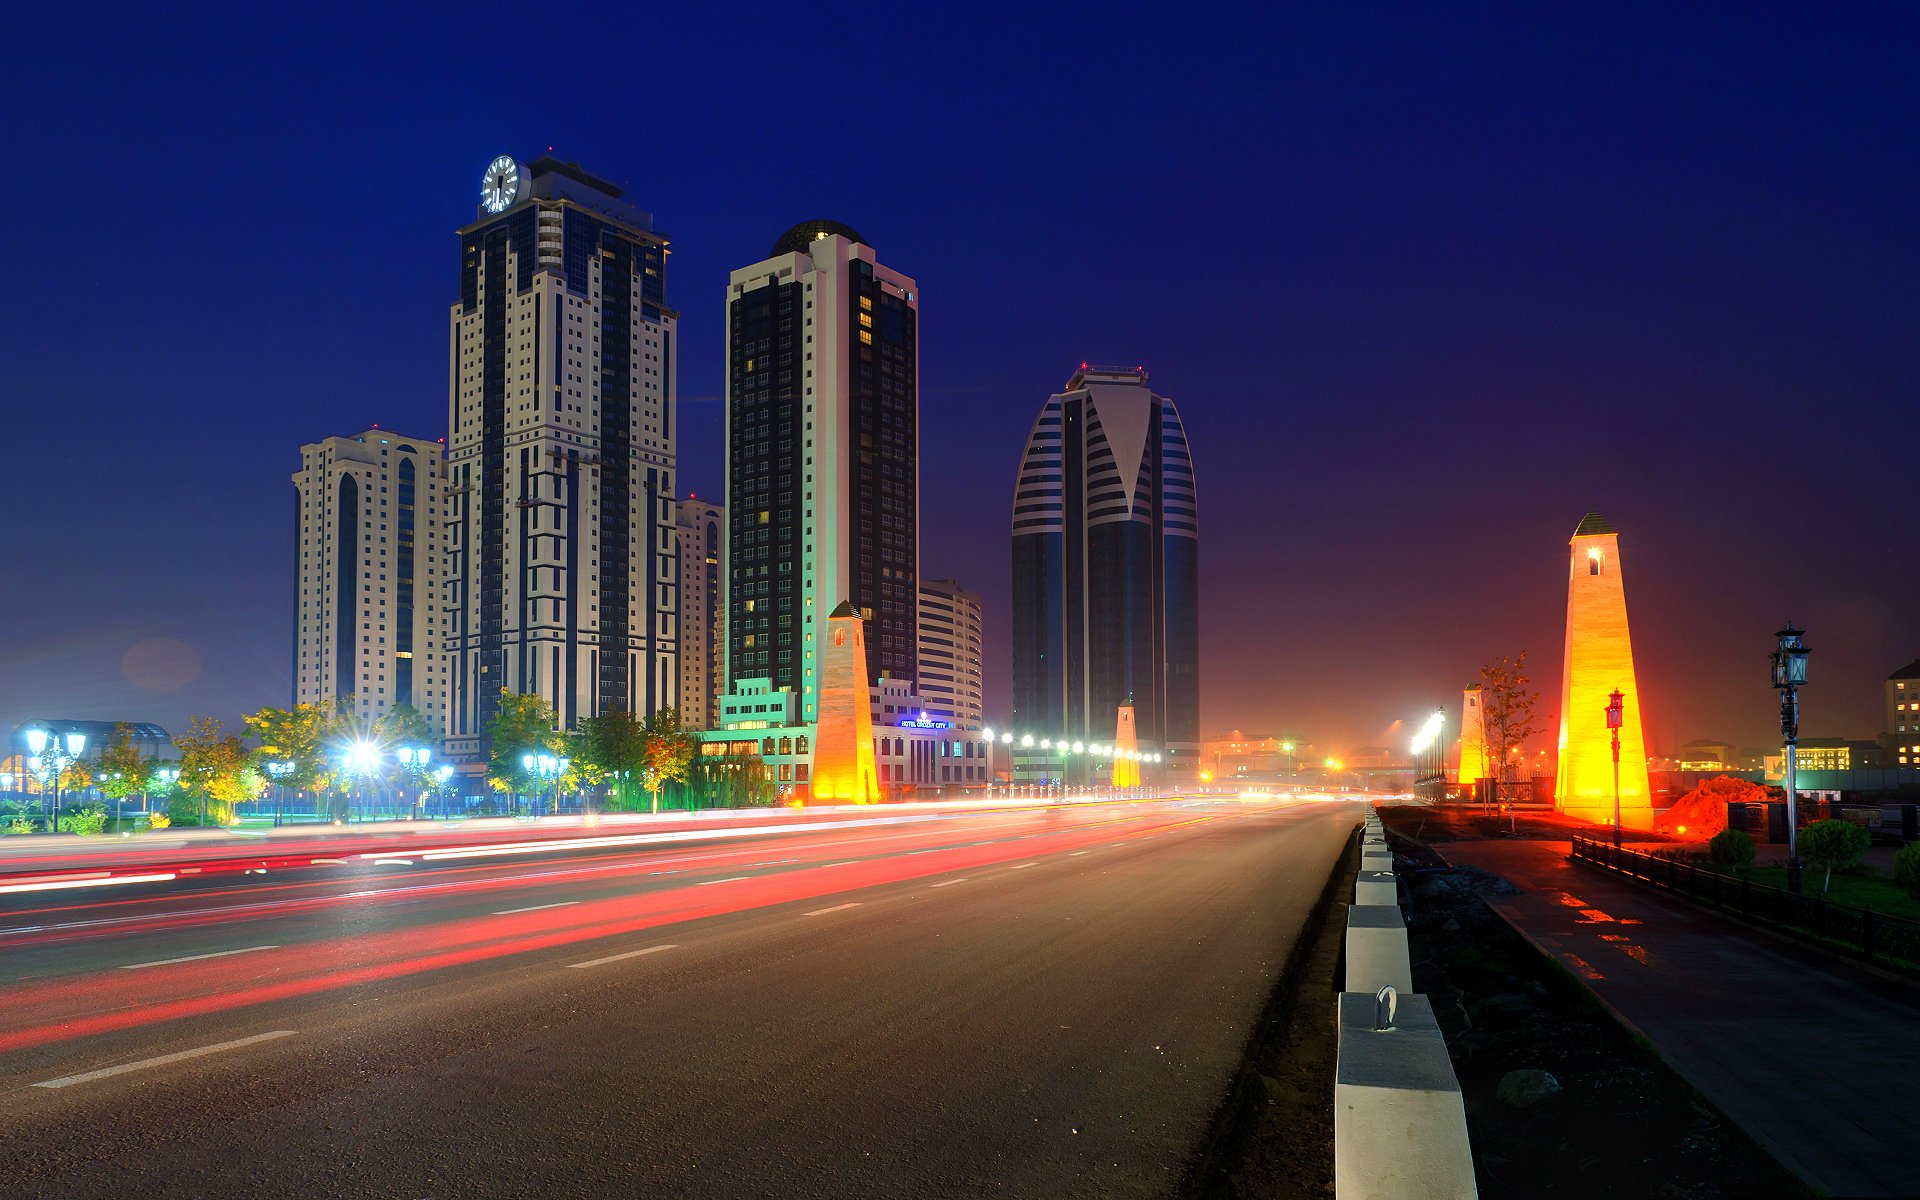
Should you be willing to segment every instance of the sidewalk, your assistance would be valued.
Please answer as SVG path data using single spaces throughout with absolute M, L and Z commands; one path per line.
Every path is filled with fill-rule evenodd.
M 1459 841 L 1437 847 L 1449 861 L 1500 875 L 1521 891 L 1488 903 L 1540 949 L 1558 959 L 1699 1091 L 1808 1182 L 1839 1196 L 1913 1196 L 1920 1186 L 1911 1158 L 1912 1136 L 1905 1103 L 1920 1072 L 1920 991 L 1847 969 L 1818 955 L 1752 932 L 1684 901 L 1567 861 L 1564 841 Z

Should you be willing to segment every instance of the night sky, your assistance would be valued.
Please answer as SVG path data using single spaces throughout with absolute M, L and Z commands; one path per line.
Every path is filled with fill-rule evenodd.
M 45 25 L 51 5 L 11 15 L 0 52 L 8 261 L 0 325 L 10 443 L 0 479 L 7 584 L 0 592 L 0 724 L 37 716 L 155 720 L 170 727 L 289 700 L 293 472 L 301 443 L 381 425 L 426 438 L 446 431 L 448 308 L 457 298 L 458 226 L 474 219 L 481 170 L 493 155 L 555 153 L 622 184 L 673 240 L 667 299 L 681 310 L 682 490 L 721 494 L 724 278 L 803 218 L 842 219 L 922 286 L 922 573 L 974 586 L 988 599 L 990 718 L 1006 717 L 1010 504 L 1016 460 L 1036 410 L 1082 360 L 1145 366 L 1180 407 L 1193 445 L 1201 508 L 1203 728 L 1285 732 L 1342 750 L 1451 700 L 1484 658 L 1529 650 L 1549 715 L 1557 708 L 1568 536 L 1589 507 L 1618 526 L 1651 750 L 1701 736 L 1760 746 L 1776 735 L 1764 655 L 1788 616 L 1810 629 L 1806 735 L 1875 737 L 1884 675 L 1920 655 L 1920 564 L 1912 426 L 1920 367 L 1920 8 L 1774 5 L 1351 9 L 1328 15 L 1161 6 L 1048 14 L 1024 5 L 932 16 L 915 7 L 483 6 L 420 18 L 403 6 L 335 4 L 315 12 L 250 6 L 200 18 L 159 11 Z

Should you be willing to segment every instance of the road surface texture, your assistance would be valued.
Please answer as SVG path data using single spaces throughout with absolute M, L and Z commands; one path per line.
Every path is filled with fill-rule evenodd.
M 826 825 L 657 843 L 452 844 L 294 869 L 0 895 L 0 1122 L 8 1131 L 0 1195 L 44 1197 L 891 1196 L 1159 1196 L 1172 1192 L 1209 1122 L 1293 942 L 1360 814 L 1353 803 L 1192 800 L 950 813 L 865 813 Z
M 1911 1160 L 1911 1135 L 1890 1105 L 1920 1077 L 1920 1000 L 1911 987 L 1845 969 L 1824 956 L 1734 925 L 1697 906 L 1603 871 L 1569 864 L 1566 842 L 1517 841 L 1450 842 L 1440 848 L 1447 859 L 1504 877 L 1522 891 L 1488 904 L 1545 953 L 1555 957 L 1628 1025 L 1642 1033 L 1677 1072 L 1803 1179 L 1831 1194 L 1850 1197 L 1913 1196 L 1920 1187 Z

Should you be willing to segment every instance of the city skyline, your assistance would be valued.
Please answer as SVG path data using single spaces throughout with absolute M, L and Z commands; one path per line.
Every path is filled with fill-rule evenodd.
M 1635 647 L 1654 748 L 1703 737 L 1764 746 L 1773 719 L 1761 661 L 1773 630 L 1791 616 L 1816 652 L 1805 720 L 1809 736 L 1878 734 L 1880 680 L 1915 654 L 1918 567 L 1901 554 L 1896 441 L 1859 435 L 1915 375 L 1915 236 L 1879 181 L 1919 145 L 1912 112 L 1895 102 L 1894 36 L 1806 48 L 1781 9 L 1730 29 L 1704 16 L 1672 17 L 1636 56 L 1585 53 L 1571 28 L 1476 29 L 1490 81 L 1539 97 L 1524 118 L 1449 93 L 1436 111 L 1413 101 L 1436 74 L 1413 24 L 1371 44 L 1350 85 L 1311 70 L 1309 48 L 1353 43 L 1338 19 L 1291 24 L 1289 97 L 1321 119 L 1272 127 L 1276 151 L 1231 173 L 1180 171 L 1187 152 L 1216 161 L 1230 133 L 1178 125 L 1181 110 L 1111 92 L 1145 142 L 1072 107 L 1021 133 L 1022 74 L 1071 31 L 1045 22 L 998 70 L 1006 98 L 970 133 L 953 113 L 890 127 L 891 159 L 937 187 L 875 192 L 794 150 L 772 150 L 780 171 L 701 171 L 717 143 L 698 121 L 666 147 L 563 112 L 401 106 L 366 140 L 379 95 L 334 97 L 325 112 L 236 65 L 263 102 L 206 125 L 172 121 L 164 147 L 110 140 L 126 164 L 110 168 L 90 136 L 109 97 L 79 98 L 25 138 L 37 175 L 70 184 L 44 235 L 76 256 L 76 278 L 109 270 L 97 257 L 133 219 L 112 184 L 164 154 L 192 162 L 197 187 L 226 193 L 232 261 L 250 275 L 279 271 L 275 305 L 185 276 L 178 304 L 129 308 L 103 335 L 72 285 L 53 281 L 6 326 L 6 356 L 49 413 L 90 417 L 88 458 L 46 448 L 17 456 L 2 485 L 11 510 L 60 513 L 43 543 L 15 545 L 24 585 L 0 602 L 0 722 L 47 714 L 157 720 L 173 729 L 190 711 L 232 717 L 289 694 L 284 490 L 297 445 L 371 426 L 433 431 L 445 406 L 446 237 L 471 211 L 475 164 L 522 147 L 623 171 L 674 238 L 676 293 L 684 307 L 682 489 L 719 494 L 723 325 L 710 298 L 726 269 L 762 253 L 769 232 L 818 213 L 848 219 L 933 290 L 921 406 L 940 421 L 926 438 L 922 571 L 961 579 L 987 599 L 987 646 L 1009 645 L 1003 514 L 1026 418 L 1073 361 L 1142 361 L 1179 398 L 1210 490 L 1201 730 L 1309 728 L 1325 743 L 1387 743 L 1390 724 L 1450 700 L 1485 658 L 1527 649 L 1544 693 L 1557 672 L 1562 562 L 1548 548 L 1588 508 L 1609 514 L 1635 561 Z M 1082 157 L 1150 162 L 1138 194 L 1020 204 L 1006 186 Z M 1226 303 L 1202 286 L 1220 262 L 1288 264 L 1268 299 Z M 346 139 L 382 184 L 381 204 L 324 185 L 339 169 L 306 145 Z M 1040 288 L 1011 288 L 974 270 L 981 238 L 1012 240 Z M 325 219 L 347 234 L 323 257 L 283 258 L 273 232 Z M 117 126 L 133 134 L 204 98 L 190 80 Z M 150 243 L 129 250 L 146 270 L 175 276 L 192 248 Z M 185 221 L 197 188 L 143 195 L 147 219 Z M 210 480 L 174 468 L 189 439 L 235 466 Z M 1743 464 L 1775 462 L 1795 446 L 1807 480 L 1793 489 Z M 1703 43 L 1732 38 L 1746 67 L 1699 71 Z M 1817 414 L 1837 414 L 1853 460 L 1836 471 Z M 164 535 L 117 546 L 129 513 L 161 517 Z M 1242 85 L 1212 71 L 1186 80 L 1226 106 Z M 1137 254 L 1137 230 L 1183 239 L 1183 256 Z M 1009 671 L 989 670 L 989 719 L 1007 712 Z M 1354 136 L 1392 149 L 1364 169 L 1344 156 Z M 1402 89 L 1367 103 L 1364 81 L 1405 71 Z M 1457 468 L 1481 455 L 1499 464 L 1499 488 Z M 108 43 L 101 58 L 143 78 L 130 46 Z M 1554 241 L 1569 221 L 1592 233 L 1578 255 Z M 268 121 L 289 121 L 302 135 L 281 144 L 257 135 Z M 1753 101 L 1791 74 L 1796 103 Z M 718 95 L 689 75 L 675 82 L 691 99 Z M 851 111 L 852 91 L 822 97 L 829 112 Z M 58 86 L 32 69 L 18 86 Z M 1275 564 L 1249 582 L 1247 560 Z

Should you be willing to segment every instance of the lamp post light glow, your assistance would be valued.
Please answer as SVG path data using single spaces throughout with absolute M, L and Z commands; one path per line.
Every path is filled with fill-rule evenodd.
M 276 808 L 274 822 L 276 827 L 282 824 L 285 802 L 285 794 L 286 782 L 295 769 L 295 763 L 285 760 L 276 760 L 265 763 L 265 769 L 274 782 L 276 791 Z
M 1781 692 L 1781 720 L 1784 739 L 1784 786 L 1786 798 L 1789 851 L 1787 866 L 1788 889 L 1795 894 L 1800 893 L 1802 867 L 1798 856 L 1796 770 L 1796 757 L 1799 716 L 1797 689 L 1808 682 L 1807 662 L 1810 651 L 1804 641 L 1804 632 L 1789 621 L 1786 627 L 1776 633 L 1777 648 L 1770 657 L 1772 669 L 1772 686 Z
M 1610 695 L 1606 711 L 1607 726 L 1611 735 L 1613 770 L 1614 800 L 1614 843 L 1617 850 L 1621 845 L 1621 814 L 1619 785 L 1620 735 L 1624 714 L 1624 696 L 1617 687 Z
M 51 787 L 51 806 L 47 816 L 47 832 L 57 831 L 60 807 L 61 777 L 80 757 L 86 745 L 86 734 L 72 730 L 58 738 L 48 729 L 35 726 L 24 731 L 31 758 L 29 765 L 31 771 L 41 781 L 43 806 L 46 802 Z
M 526 773 L 540 779 L 553 781 L 553 812 L 557 816 L 560 806 L 560 781 L 570 767 L 570 759 L 544 752 L 523 754 L 522 763 Z

